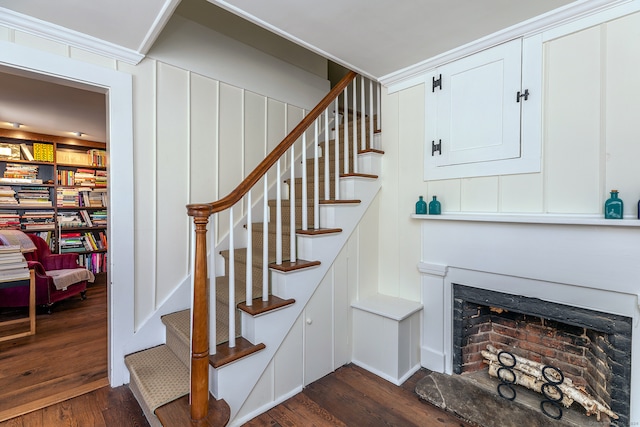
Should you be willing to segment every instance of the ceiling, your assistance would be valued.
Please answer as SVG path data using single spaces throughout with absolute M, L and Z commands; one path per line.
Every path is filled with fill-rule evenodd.
M 320 1 L 300 0 L 207 0 L 212 18 L 220 15 L 222 9 L 242 17 L 330 60 L 371 77 L 379 79 L 511 26 L 569 4 L 590 3 L 607 3 L 601 0 L 327 0 Z M 88 40 L 92 49 L 112 53 L 118 59 L 135 63 L 144 57 L 181 0 L 0 0 L 0 23 L 36 35 L 54 35 L 56 40 L 75 46 Z M 10 126 L 9 121 L 29 123 L 28 108 L 24 107 L 29 87 L 33 89 L 33 103 L 61 113 L 48 126 L 57 125 L 60 131 L 80 131 L 95 136 L 94 140 L 104 140 L 105 135 L 66 120 L 77 116 L 89 127 L 88 107 L 95 108 L 97 124 L 104 127 L 104 95 L 75 88 L 74 97 L 87 97 L 86 102 L 48 92 L 47 85 L 20 83 L 0 74 L 0 127 Z M 25 116 L 9 118 L 3 103 L 22 98 L 21 110 Z M 182 0 L 183 3 L 192 2 L 206 3 L 204 0 Z M 63 102 L 54 107 L 52 97 Z M 32 117 L 37 112 L 30 103 Z M 77 104 L 86 106 L 78 111 Z

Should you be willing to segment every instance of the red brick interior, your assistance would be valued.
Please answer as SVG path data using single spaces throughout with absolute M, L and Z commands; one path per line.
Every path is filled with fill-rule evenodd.
M 606 345 L 607 338 L 604 334 L 581 327 L 572 326 L 546 319 L 475 304 L 469 304 L 464 309 L 467 321 L 462 348 L 462 373 L 476 371 L 486 368 L 480 351 L 486 349 L 488 343 L 499 349 L 509 351 L 516 355 L 558 368 L 578 386 L 583 386 L 592 396 L 599 396 L 606 404 L 610 400 L 607 386 L 610 369 L 606 366 L 606 355 L 601 346 Z

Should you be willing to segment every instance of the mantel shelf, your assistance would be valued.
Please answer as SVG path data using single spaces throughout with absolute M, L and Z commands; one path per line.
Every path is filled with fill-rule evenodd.
M 550 214 L 516 214 L 494 213 L 478 213 L 470 212 L 468 213 L 447 213 L 439 215 L 426 215 L 412 214 L 410 218 L 422 220 L 443 221 L 491 222 L 498 223 L 548 224 L 569 225 L 603 226 L 624 227 L 640 227 L 640 220 L 633 218 L 626 218 L 621 220 L 605 219 L 601 216 L 597 215 L 572 215 Z

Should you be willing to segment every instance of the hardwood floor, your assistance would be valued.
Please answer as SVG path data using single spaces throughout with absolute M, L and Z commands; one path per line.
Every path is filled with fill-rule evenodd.
M 92 392 L 74 398 L 0 423 L 0 427 L 125 427 L 149 427 L 149 424 L 128 386 L 113 388 L 106 386 Z
M 451 427 L 469 427 L 473 426 L 452 415 L 420 400 L 414 392 L 416 383 L 427 374 L 423 369 L 415 374 L 400 387 L 394 385 L 354 365 L 347 365 L 333 373 L 309 385 L 300 393 L 245 424 L 246 427 L 322 426 L 344 426 Z
M 63 426 L 128 427 L 149 427 L 140 407 L 127 386 L 111 388 L 107 380 L 107 345 L 106 286 L 93 286 L 88 289 L 88 300 L 82 301 L 75 297 L 56 306 L 52 315 L 38 314 L 36 335 L 0 344 L 0 427 L 59 427 Z M 416 383 L 427 374 L 420 370 L 400 387 L 394 385 L 354 365 L 348 365 L 308 386 L 299 394 L 245 424 L 249 427 L 268 426 L 276 427 L 291 426 L 327 426 L 472 427 L 453 415 L 421 401 L 414 392 Z
M 105 285 L 91 285 L 87 291 L 87 299 L 83 301 L 77 296 L 55 304 L 51 316 L 41 309 L 38 310 L 35 335 L 0 343 L 0 422 L 31 411 L 48 406 L 108 385 L 107 370 L 107 302 Z M 10 317 L 16 315 L 18 311 L 4 309 L 0 316 Z

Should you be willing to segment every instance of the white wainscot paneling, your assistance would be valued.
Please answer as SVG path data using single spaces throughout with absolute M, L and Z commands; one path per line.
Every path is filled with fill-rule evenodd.
M 498 177 L 484 177 L 480 178 L 466 178 L 461 180 L 461 210 L 475 212 L 497 212 L 498 208 Z M 448 211 L 448 207 L 441 202 L 443 212 Z
M 189 76 L 187 72 L 158 62 L 157 75 L 157 196 L 157 248 L 158 252 L 157 271 L 157 288 L 156 303 L 163 301 L 188 274 L 188 222 L 185 206 L 189 201 L 189 172 L 188 129 L 189 124 L 188 113 L 188 94 Z
M 640 103 L 634 101 L 640 98 L 640 41 L 640 13 L 631 15 L 606 24 L 606 68 L 607 72 L 606 87 L 606 191 L 614 188 L 620 190 L 620 196 L 625 202 L 625 215 L 636 217 L 636 200 L 640 197 L 637 161 L 640 157 L 640 127 L 637 122 L 640 115 Z
M 191 77 L 190 112 L 190 171 L 191 203 L 207 203 L 217 199 L 217 168 L 212 167 L 217 164 L 218 108 L 218 82 L 192 73 Z
M 596 27 L 551 42 L 546 45 L 545 72 L 546 89 L 544 109 L 545 115 L 545 144 L 544 148 L 545 192 L 547 211 L 551 213 L 595 213 L 601 210 L 600 205 L 601 113 L 601 29 Z
M 266 108 L 267 102 L 266 98 L 249 91 L 245 91 L 245 106 L 244 134 L 245 169 L 248 173 L 254 169 L 265 157 L 267 153 L 266 148 Z

